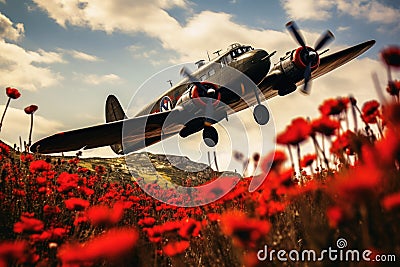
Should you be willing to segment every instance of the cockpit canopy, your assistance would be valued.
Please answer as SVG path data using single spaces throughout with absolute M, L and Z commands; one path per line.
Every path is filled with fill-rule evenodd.
M 221 65 L 223 66 L 227 65 L 234 60 L 243 54 L 254 49 L 253 47 L 249 46 L 240 45 L 239 43 L 234 43 L 229 46 L 227 50 L 229 51 L 221 58 Z
M 227 50 L 231 52 L 228 54 L 230 54 L 232 58 L 236 58 L 245 53 L 249 51 L 254 50 L 254 48 L 250 46 L 247 46 L 241 45 L 238 43 L 234 43 L 229 46 Z

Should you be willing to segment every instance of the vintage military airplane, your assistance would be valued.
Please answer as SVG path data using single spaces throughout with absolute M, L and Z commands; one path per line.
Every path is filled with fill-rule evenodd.
M 38 141 L 31 146 L 31 152 L 52 153 L 88 149 L 105 146 L 110 146 L 116 154 L 126 154 L 154 144 L 166 138 L 179 133 L 181 138 L 202 131 L 204 142 L 211 147 L 216 145 L 218 141 L 218 133 L 212 125 L 226 118 L 233 113 L 255 105 L 253 112 L 255 121 L 260 125 L 265 125 L 269 119 L 269 113 L 267 109 L 262 103 L 261 98 L 266 99 L 279 95 L 284 96 L 296 90 L 297 86 L 304 84 L 302 91 L 308 94 L 310 89 L 310 81 L 333 70 L 357 57 L 374 45 L 375 41 L 371 40 L 348 48 L 324 57 L 319 56 L 325 52 L 317 53 L 335 38 L 330 31 L 325 32 L 316 43 L 314 48 L 307 46 L 295 22 L 288 22 L 286 27 L 300 46 L 296 49 L 288 52 L 271 68 L 271 58 L 276 52 L 270 54 L 266 51 L 235 43 L 226 51 L 207 63 L 203 61 L 198 62 L 198 69 L 191 74 L 183 67 L 182 74 L 187 77 L 147 106 L 133 118 L 128 119 L 115 96 L 111 95 L 106 100 L 106 123 L 89 127 L 55 134 Z M 243 85 L 243 81 L 236 80 L 224 70 L 229 68 L 234 69 L 243 74 L 256 85 L 256 89 Z M 223 107 L 229 107 L 229 112 Z

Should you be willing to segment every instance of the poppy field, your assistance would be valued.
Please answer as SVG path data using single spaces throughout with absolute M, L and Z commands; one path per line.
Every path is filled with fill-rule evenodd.
M 178 206 L 187 195 L 170 195 L 177 205 L 164 204 L 145 193 L 138 184 L 140 177 L 124 180 L 110 179 L 110 166 L 84 167 L 78 155 L 74 158 L 51 157 L 19 150 L 0 142 L 0 267 L 7 266 L 399 266 L 400 258 L 400 81 L 392 80 L 392 72 L 400 69 L 400 47 L 393 46 L 382 51 L 381 57 L 388 72 L 387 89 L 376 88 L 384 98 L 360 103 L 352 96 L 326 100 L 318 106 L 320 118 L 294 118 L 283 132 L 277 134 L 278 149 L 259 158 L 259 174 L 266 177 L 262 185 L 253 193 L 248 190 L 252 177 L 241 178 L 233 190 L 218 200 L 204 206 L 185 208 Z M 369 259 L 349 260 L 312 257 L 302 262 L 300 255 L 302 250 L 320 251 L 331 247 L 338 248 L 340 238 L 348 243 L 340 248 L 367 251 Z M 8 104 L 22 95 L 14 88 L 6 88 Z M 210 196 L 224 190 L 224 183 L 215 183 L 214 189 L 204 192 Z M 314 146 L 314 153 L 302 155 L 302 147 L 306 142 Z M 39 107 L 32 105 L 25 109 L 33 125 L 34 113 Z M 296 251 L 284 261 L 278 255 L 279 250 Z M 147 191 L 153 191 L 156 196 L 160 184 L 147 184 Z M 189 178 L 181 184 L 196 186 L 198 182 Z M 260 259 L 260 255 L 274 254 L 272 258 Z M 217 177 L 209 177 L 210 182 Z

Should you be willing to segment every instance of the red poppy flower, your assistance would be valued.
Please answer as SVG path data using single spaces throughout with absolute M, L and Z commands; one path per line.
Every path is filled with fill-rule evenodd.
M 113 225 L 117 223 L 121 220 L 122 217 L 124 212 L 124 208 L 122 203 L 116 203 L 113 208 L 110 208 L 106 206 L 102 205 L 94 206 L 88 209 L 86 215 L 89 220 L 92 224 L 96 226 L 101 225 Z
M 64 201 L 67 209 L 70 210 L 74 210 L 79 211 L 83 210 L 89 206 L 89 201 L 83 199 L 77 198 L 71 198 Z
M 19 189 L 14 188 L 13 191 L 13 195 L 18 196 L 22 196 L 20 197 L 26 196 L 26 194 L 25 190 Z
M 15 88 L 7 87 L 6 90 L 6 94 L 9 98 L 14 99 L 18 99 L 21 95 L 19 91 Z
M 131 228 L 117 228 L 109 230 L 105 233 L 90 240 L 84 243 L 76 244 L 66 244 L 60 248 L 58 255 L 62 262 L 62 265 L 70 266 L 70 264 L 79 265 L 85 263 L 91 263 L 99 261 L 103 259 L 112 260 L 116 260 L 125 255 L 133 249 L 139 237 L 135 229 Z
M 346 110 L 349 102 L 350 100 L 347 98 L 339 98 L 335 99 L 328 99 L 323 102 L 319 107 L 321 114 L 326 116 L 329 115 L 337 115 Z
M 139 220 L 138 223 L 141 226 L 149 227 L 154 225 L 156 221 L 155 218 L 151 217 L 146 217 L 144 218 Z
M 186 239 L 190 239 L 191 236 L 198 236 L 201 229 L 201 224 L 200 222 L 190 218 L 186 219 L 181 222 L 183 224 L 179 230 L 178 233 L 181 237 Z
M 311 165 L 316 159 L 316 155 L 314 154 L 309 154 L 305 155 L 302 159 L 300 165 L 301 163 L 301 167 L 307 167 Z
M 38 106 L 36 105 L 31 105 L 26 107 L 25 106 L 24 110 L 26 114 L 33 114 L 36 110 L 37 112 Z
M 313 120 L 311 124 L 312 129 L 314 132 L 318 132 L 322 134 L 327 136 L 331 136 L 334 135 L 335 131 L 340 128 L 340 123 L 336 120 L 328 118 L 330 117 L 325 116 L 321 117 L 321 118 Z
M 42 185 L 46 183 L 47 181 L 48 180 L 44 177 L 38 177 L 37 176 L 36 181 L 39 185 Z
M 380 115 L 380 113 L 379 109 L 380 105 L 378 101 L 374 100 L 372 100 L 365 103 L 364 104 L 362 108 L 362 119 L 367 123 L 372 123 L 370 124 L 377 123 L 377 117 L 381 116 Z
M 286 209 L 287 205 L 287 203 L 284 203 L 276 201 L 271 200 L 265 203 L 261 203 L 256 209 L 257 214 L 258 214 L 261 216 L 272 216 L 278 213 L 282 212 Z
M 271 224 L 267 221 L 263 221 L 247 217 L 245 213 L 238 211 L 233 211 L 225 213 L 221 217 L 221 229 L 224 234 L 232 237 L 235 245 L 246 248 L 250 247 L 254 247 L 256 242 L 267 234 L 271 228 Z
M 279 150 L 274 151 L 276 152 L 272 152 L 270 153 L 262 159 L 261 165 L 261 169 L 264 173 L 268 173 L 270 169 L 272 170 L 279 171 L 279 170 L 283 163 L 287 160 L 287 156 L 286 155 L 283 151 Z
M 375 143 L 376 153 L 376 155 L 379 155 L 379 162 L 384 166 L 391 167 L 396 166 L 396 161 L 400 163 L 400 137 L 398 133 L 392 129 L 388 128 L 385 134 L 385 138 L 384 138 L 380 140 Z
M 347 171 L 348 172 L 341 173 L 337 176 L 331 187 L 332 193 L 334 196 L 339 195 L 342 199 L 347 200 L 358 202 L 359 201 L 365 201 L 369 199 L 373 195 L 377 192 L 378 186 L 382 180 L 382 171 L 375 166 L 368 164 L 362 164 L 352 168 Z
M 20 260 L 26 257 L 27 256 L 28 248 L 28 243 L 25 241 L 17 241 L 15 242 L 1 242 L 0 245 L 0 266 L 12 266 L 12 261 L 16 260 Z
M 29 168 L 31 173 L 43 172 L 44 171 L 49 171 L 51 166 L 50 165 L 50 164 L 43 160 L 32 161 Z
M 285 145 L 296 145 L 306 140 L 310 134 L 311 132 L 311 128 L 309 123 L 303 118 L 297 118 L 293 120 L 292 120 L 291 124 L 286 128 L 284 132 L 280 133 L 277 137 L 277 143 Z
M 79 177 L 77 174 L 70 174 L 66 172 L 62 172 L 57 179 L 57 183 L 61 186 L 58 187 L 58 191 L 61 192 L 67 192 L 78 187 Z
M 61 209 L 57 206 L 51 206 L 47 204 L 43 207 L 43 211 L 46 216 L 56 214 L 61 212 Z
M 338 137 L 332 144 L 330 151 L 332 153 L 339 155 L 345 152 L 349 154 L 353 154 L 354 152 L 353 147 L 357 136 L 352 131 L 348 130 L 347 131 Z
M 400 91 L 400 82 L 399 80 L 395 80 L 393 81 L 389 81 L 389 82 L 386 89 L 389 94 L 393 96 L 398 96 Z
M 10 147 L 4 143 L 0 141 L 0 154 L 7 155 L 8 155 L 10 151 Z
M 219 222 L 221 217 L 221 214 L 217 213 L 209 213 L 208 212 L 207 217 L 210 222 Z
M 396 208 L 400 207 L 400 192 L 385 196 L 383 200 L 382 201 L 382 205 L 385 209 L 389 211 L 395 208 Z
M 181 241 L 177 242 L 170 242 L 165 246 L 163 247 L 163 251 L 167 256 L 172 257 L 174 256 L 182 253 L 189 247 L 190 243 L 187 241 Z
M 286 193 L 287 189 L 289 189 L 296 185 L 296 183 L 293 178 L 294 178 L 294 172 L 292 168 L 290 168 L 280 172 L 279 174 L 275 173 L 270 173 L 268 177 L 271 183 L 269 185 L 271 188 L 282 189 L 283 193 Z
M 67 229 L 63 228 L 54 228 L 43 232 L 40 234 L 34 234 L 29 237 L 34 241 L 43 241 L 56 242 L 60 241 L 67 235 L 68 231 Z
M 14 232 L 17 233 L 33 233 L 42 232 L 44 227 L 44 223 L 40 220 L 34 218 L 30 218 L 25 216 L 21 216 L 21 221 L 14 224 Z
M 34 158 L 32 154 L 21 154 L 20 158 L 22 162 L 30 162 L 34 160 Z
M 381 57 L 384 63 L 389 66 L 398 68 L 399 66 L 400 68 L 400 47 L 398 46 L 389 46 L 381 51 Z

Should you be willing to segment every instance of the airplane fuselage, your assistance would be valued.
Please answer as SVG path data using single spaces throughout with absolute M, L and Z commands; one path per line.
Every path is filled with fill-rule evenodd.
M 234 88 L 237 83 L 238 75 L 231 71 L 226 71 L 227 67 L 232 68 L 245 75 L 255 84 L 259 84 L 268 73 L 271 65 L 270 56 L 267 51 L 260 49 L 254 49 L 250 46 L 246 46 L 235 43 L 230 46 L 227 51 L 207 63 L 203 61 L 198 61 L 198 69 L 191 74 L 198 81 L 206 81 L 227 87 L 233 89 L 223 92 L 230 95 L 223 96 L 224 103 L 230 106 L 233 110 L 238 111 L 246 107 L 239 105 L 242 99 L 246 99 L 246 94 L 253 96 L 248 99 L 254 99 L 254 93 L 252 89 L 246 88 L 248 92 L 237 92 Z M 139 116 L 164 111 L 160 109 L 159 103 L 167 96 L 171 101 L 171 105 L 174 107 L 182 102 L 178 100 L 183 97 L 188 89 L 190 82 L 186 77 L 169 90 L 147 106 L 136 115 Z

